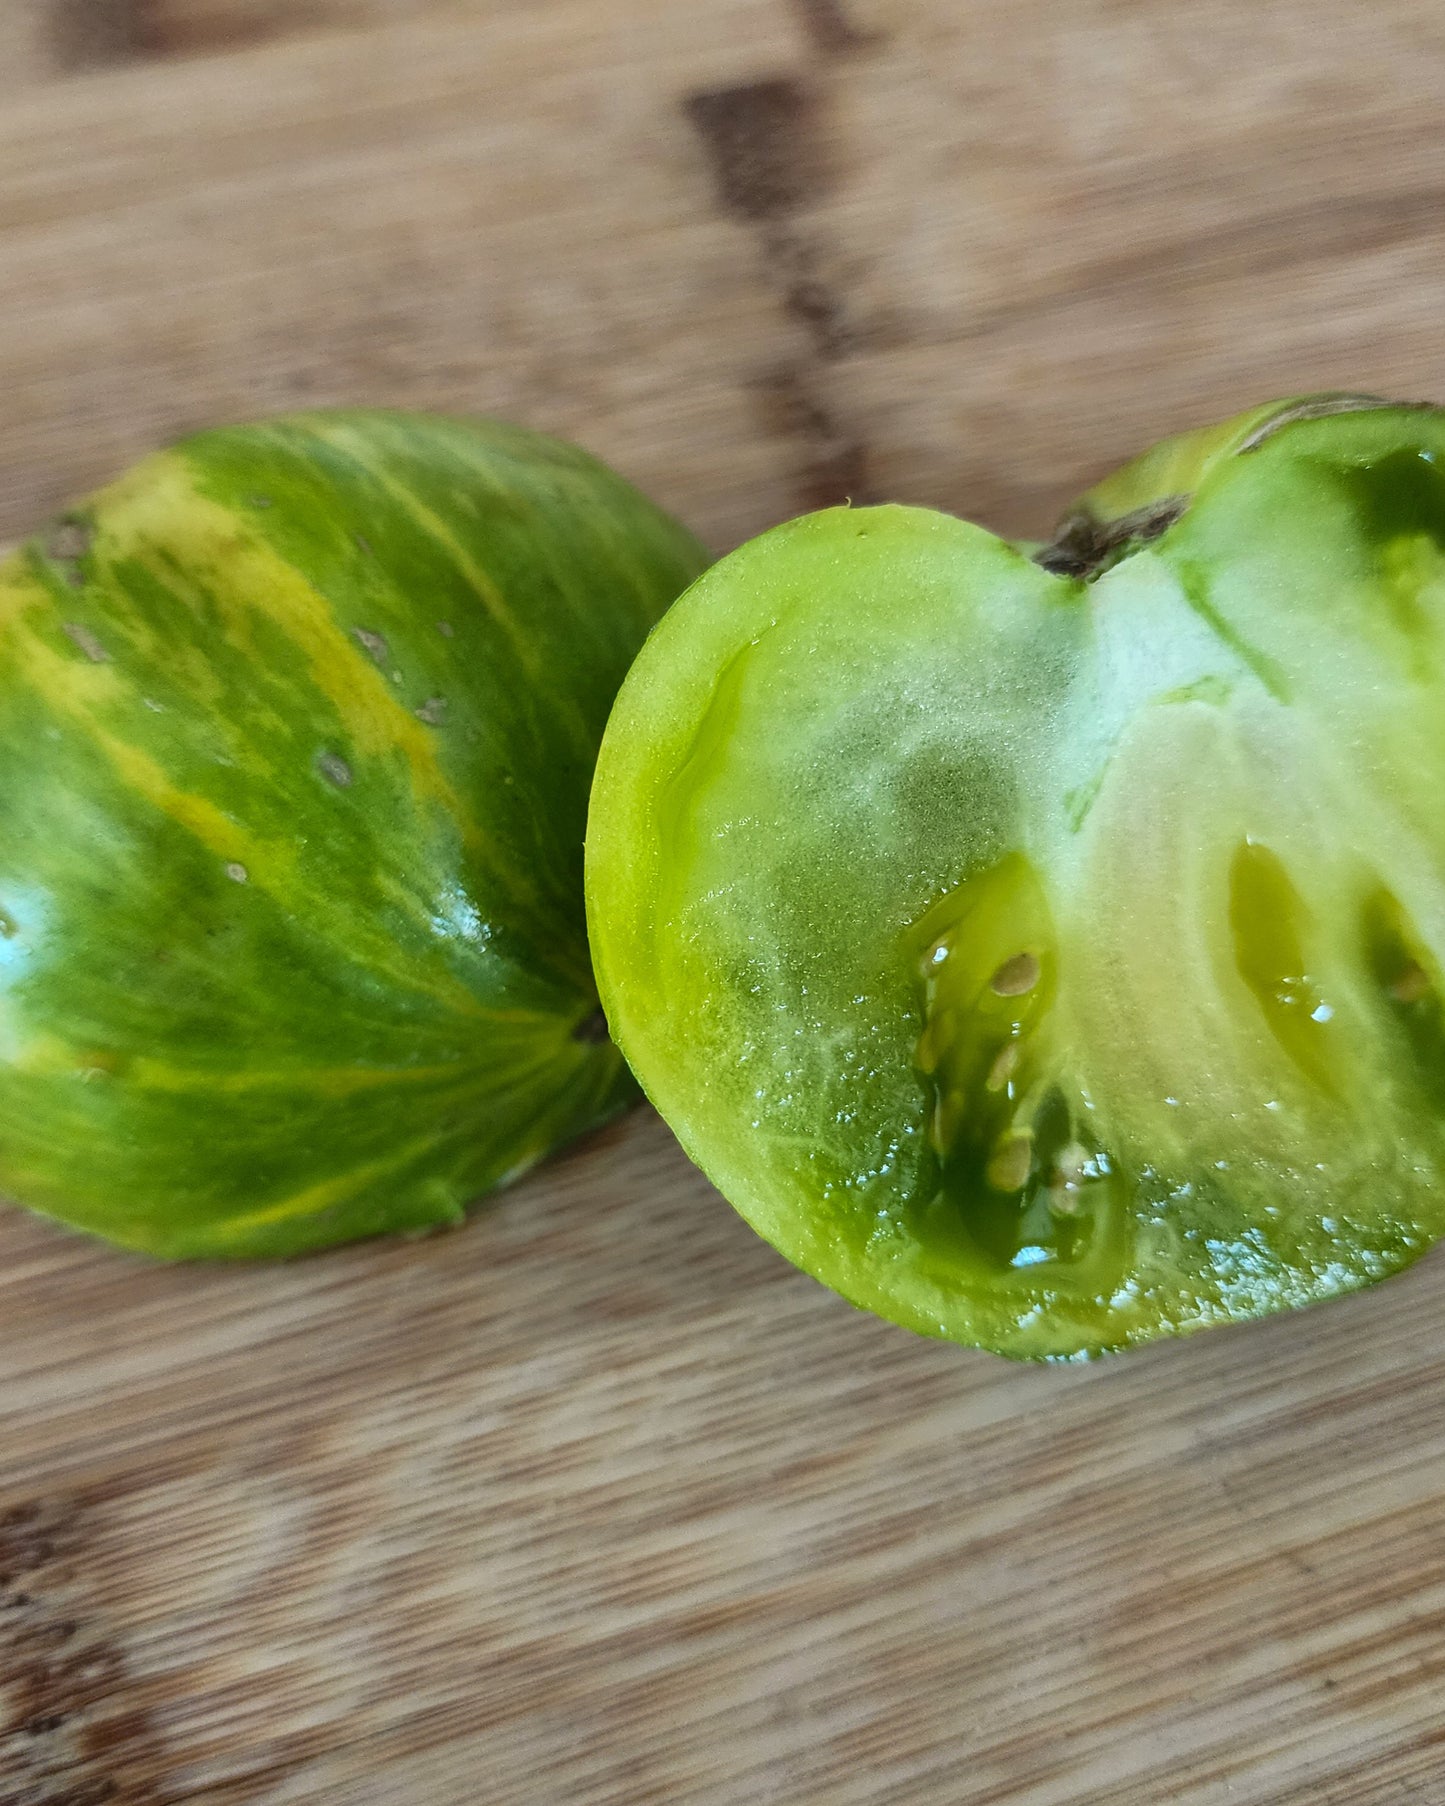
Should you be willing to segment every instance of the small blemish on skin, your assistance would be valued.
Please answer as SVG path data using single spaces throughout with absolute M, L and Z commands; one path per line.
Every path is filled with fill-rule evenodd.
M 1001 963 L 989 981 L 990 989 L 998 996 L 1018 996 L 1026 994 L 1033 989 L 1039 980 L 1041 968 L 1037 956 L 1028 952 L 1022 952 Z
M 588 1044 L 599 1044 L 605 1042 L 610 1038 L 605 1014 L 599 1008 L 577 1023 L 572 1030 L 572 1040 Z
M 225 874 L 230 880 L 242 885 L 248 881 L 248 872 L 246 867 L 238 862 L 228 862 L 225 867 Z
M 349 764 L 337 754 L 324 750 L 317 755 L 316 764 L 322 776 L 339 788 L 349 787 L 353 781 L 353 771 Z
M 274 506 L 272 498 L 264 495 L 256 494 L 248 498 L 250 506 L 259 510 L 265 510 Z
M 378 665 L 384 665 L 389 655 L 388 643 L 381 634 L 361 628 L 354 628 L 353 634 L 357 641 L 370 655 Z
M 439 696 L 433 696 L 413 711 L 419 720 L 429 725 L 438 725 L 443 718 L 446 708 L 446 698 Z
M 57 561 L 72 561 L 83 557 L 90 551 L 94 531 L 82 521 L 68 520 L 59 523 L 50 535 L 47 545 L 48 556 Z
M 436 623 L 437 631 L 444 637 L 450 638 L 454 636 L 454 629 L 451 623 L 443 620 Z
M 91 662 L 96 663 L 110 662 L 110 655 L 90 629 L 82 623 L 74 622 L 63 623 L 63 631 Z
M 360 552 L 368 556 L 372 555 L 373 549 L 369 541 L 365 536 L 358 532 L 354 536 L 354 542 Z
M 163 713 L 164 709 L 163 705 L 152 699 L 147 697 L 142 699 L 143 706 L 152 712 Z

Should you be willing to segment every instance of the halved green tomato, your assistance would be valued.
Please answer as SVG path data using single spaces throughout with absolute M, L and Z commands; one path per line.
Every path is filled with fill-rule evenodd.
M 769 532 L 713 567 L 659 624 L 622 689 L 602 747 L 588 829 L 589 916 L 604 1008 L 633 1069 L 688 1151 L 760 1234 L 844 1296 L 916 1330 L 1021 1356 L 1073 1357 L 1314 1301 L 1377 1279 L 1412 1260 L 1445 1230 L 1445 413 L 1337 396 L 1280 404 L 1159 448 L 1087 496 L 1050 547 L 1026 549 L 942 514 L 901 507 L 827 510 Z
M 630 1101 L 634 1088 L 598 1016 L 582 906 L 582 838 L 594 756 L 615 690 L 651 624 L 706 561 L 696 542 L 627 485 L 577 449 L 511 427 L 402 414 L 335 412 L 207 433 L 148 461 L 52 526 L 0 570 L 0 1194 L 130 1246 L 168 1255 L 279 1255 L 378 1231 L 456 1221 L 466 1202 Z

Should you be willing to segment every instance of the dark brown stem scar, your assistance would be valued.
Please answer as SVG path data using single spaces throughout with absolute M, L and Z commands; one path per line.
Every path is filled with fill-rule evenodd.
M 1126 551 L 1158 538 L 1185 515 L 1192 497 L 1180 494 L 1164 497 L 1126 515 L 1110 521 L 1101 521 L 1084 511 L 1071 516 L 1061 523 L 1052 542 L 1034 555 L 1034 561 L 1051 573 L 1089 581 L 1103 572 Z

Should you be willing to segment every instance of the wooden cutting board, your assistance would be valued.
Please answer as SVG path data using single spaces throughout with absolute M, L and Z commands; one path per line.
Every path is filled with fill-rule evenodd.
M 643 1113 L 541 1171 L 456 1233 L 264 1270 L 164 1270 L 9 1214 L 0 1218 L 0 1792 L 4 1806 L 153 1806 L 182 1801 L 417 1806 L 885 1806 L 1438 1806 L 1445 1801 L 1445 1258 L 1350 1302 L 1077 1370 L 1029 1369 L 921 1341 L 853 1311 L 773 1256 L 690 1168 L 658 1120 Z M 1028 534 L 1108 465 L 1156 437 L 1274 394 L 1337 386 L 1445 398 L 1445 14 L 1427 0 L 710 0 L 0 0 L 0 540 L 181 430 L 301 404 L 360 402 L 491 410 L 577 436 L 725 546 L 800 508 L 848 495 L 929 501 Z

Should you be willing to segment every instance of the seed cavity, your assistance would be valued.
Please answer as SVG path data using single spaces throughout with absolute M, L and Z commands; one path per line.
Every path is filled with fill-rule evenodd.
M 1277 853 L 1251 838 L 1238 845 L 1231 863 L 1229 883 L 1229 919 L 1237 970 L 1258 1004 L 1268 1028 L 1289 1060 L 1312 1085 L 1332 1096 L 1339 1091 L 1339 1055 L 1333 1007 L 1323 996 L 1305 945 L 1318 934 L 1307 906 Z
M 1102 1272 L 1093 1258 L 1117 1249 L 1124 1215 L 1113 1205 L 1111 1167 L 1092 1134 L 1082 1095 L 1065 1089 L 1057 1074 L 1061 1062 L 1053 1037 L 1053 1013 L 1058 991 L 1057 940 L 1041 880 L 1021 854 L 1011 854 L 997 865 L 967 879 L 935 905 L 913 931 L 924 1021 L 913 1059 L 928 1098 L 927 1136 L 938 1163 L 939 1200 L 967 1252 L 991 1271 L 1026 1270 L 1033 1284 L 1066 1268 Z

